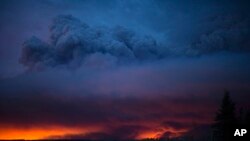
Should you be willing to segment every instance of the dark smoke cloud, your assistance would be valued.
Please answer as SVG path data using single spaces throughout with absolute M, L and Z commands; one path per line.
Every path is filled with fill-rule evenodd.
M 220 51 L 242 52 L 249 52 L 250 50 L 250 17 L 246 15 L 232 14 L 225 15 L 219 14 L 221 15 L 212 16 L 208 18 L 205 24 L 206 29 L 207 30 L 200 34 L 200 35 L 198 39 L 192 42 L 189 49 L 188 49 L 187 53 L 194 54 L 198 54 L 198 55 L 217 52 Z
M 56 66 L 65 65 L 71 67 L 77 67 L 83 64 L 87 65 L 90 64 L 102 65 L 103 64 L 112 64 L 132 60 L 146 60 L 160 57 L 159 46 L 154 38 L 147 36 L 138 34 L 130 30 L 120 26 L 114 28 L 98 27 L 91 27 L 72 16 L 68 15 L 59 16 L 54 19 L 50 29 L 51 36 L 50 37 L 51 43 L 46 43 L 35 37 L 33 37 L 28 40 L 23 44 L 22 55 L 20 61 L 23 65 L 27 66 L 32 69 L 47 66 Z
M 199 34 L 183 46 L 176 48 L 171 48 L 167 45 L 150 36 L 135 32 L 121 26 L 117 26 L 113 28 L 103 27 L 92 27 L 82 22 L 78 19 L 70 15 L 64 15 L 58 16 L 54 19 L 50 28 L 50 42 L 48 43 L 41 40 L 36 37 L 32 37 L 23 44 L 21 60 L 19 61 L 30 69 L 36 69 L 59 66 L 73 68 L 77 68 L 83 65 L 88 66 L 100 67 L 111 66 L 118 64 L 124 63 L 158 59 L 167 57 L 171 55 L 194 56 L 217 52 L 223 51 L 240 52 L 248 52 L 250 44 L 250 33 L 249 29 L 250 25 L 249 17 L 246 15 L 240 15 L 236 13 L 235 15 L 229 14 L 228 15 L 222 14 L 205 18 L 205 23 L 203 20 L 202 30 Z
M 94 1 L 54 1 L 49 0 L 39 1 L 35 1 L 25 0 L 21 2 L 14 0 L 6 1 L 4 0 L 0 2 L 1 8 L 0 16 L 2 20 L 0 27 L 1 32 L 0 37 L 0 63 L 2 67 L 0 69 L 1 77 L 13 76 L 23 71 L 23 66 L 17 63 L 22 51 L 21 63 L 30 69 L 39 68 L 64 66 L 74 68 L 84 65 L 98 67 L 112 66 L 116 64 L 128 62 L 130 63 L 136 60 L 144 60 L 150 58 L 162 58 L 173 55 L 187 55 L 192 56 L 215 53 L 220 51 L 241 52 L 249 52 L 249 1 L 245 0 L 222 0 L 186 1 L 181 0 L 171 1 L 152 0 L 140 1 L 129 0 L 125 1 L 115 0 L 110 0 L 106 2 Z M 151 49 L 155 54 L 145 47 L 134 50 L 127 48 L 136 43 L 151 45 L 151 39 L 156 41 L 157 50 Z M 53 17 L 62 14 L 71 14 L 82 20 L 71 17 L 72 18 L 56 18 L 51 27 L 51 32 L 46 29 Z M 129 29 L 122 28 L 126 33 L 122 32 L 123 41 L 116 39 L 121 36 L 112 35 L 117 28 L 111 28 L 116 25 L 120 25 Z M 49 53 L 45 53 L 47 49 L 34 49 L 35 47 L 30 44 L 30 40 L 36 42 L 45 41 L 45 48 L 49 47 Z M 24 43 L 23 52 L 20 46 L 24 41 L 34 35 L 41 40 L 37 41 L 34 37 Z M 143 38 L 145 34 L 153 36 L 148 40 Z M 91 44 L 91 48 L 85 46 L 82 50 L 83 42 L 87 44 Z M 59 48 L 55 47 L 57 42 L 61 43 Z M 104 25 L 110 28 L 95 26 Z M 99 35 L 98 34 L 102 35 L 98 38 L 91 38 Z M 80 21 L 84 21 L 90 25 L 89 26 Z M 106 43 L 110 47 L 108 50 Z M 137 54 L 137 58 L 132 54 Z M 133 39 L 130 37 L 134 34 Z

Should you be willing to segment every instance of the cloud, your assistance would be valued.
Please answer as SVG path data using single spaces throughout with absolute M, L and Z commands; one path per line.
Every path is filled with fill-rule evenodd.
M 211 15 L 205 17 L 202 22 L 199 28 L 194 29 L 196 35 L 190 38 L 188 42 L 183 41 L 184 45 L 180 45 L 176 48 L 170 46 L 166 43 L 161 42 L 157 39 L 150 36 L 126 28 L 121 26 L 112 27 L 96 26 L 90 26 L 76 18 L 70 15 L 61 15 L 54 18 L 51 26 L 50 27 L 50 42 L 45 42 L 35 37 L 33 37 L 23 43 L 22 54 L 20 60 L 22 64 L 30 69 L 40 69 L 50 67 L 55 67 L 78 68 L 81 66 L 92 66 L 97 67 L 114 66 L 118 64 L 124 64 L 133 62 L 137 62 L 153 60 L 179 55 L 184 56 L 194 56 L 214 53 L 223 51 L 236 52 L 250 52 L 249 43 L 250 32 L 249 28 L 250 24 L 249 17 L 240 15 L 237 12 L 235 15 L 231 14 L 220 14 L 215 16 Z M 180 40 L 173 39 L 177 42 L 172 44 L 178 45 Z M 198 29 L 202 30 L 198 33 Z
M 96 63 L 101 65 L 106 64 L 122 63 L 131 60 L 147 60 L 161 57 L 160 56 L 159 49 L 160 48 L 155 39 L 149 36 L 141 35 L 123 27 L 119 26 L 114 28 L 100 27 L 91 27 L 72 16 L 68 15 L 62 15 L 54 18 L 52 25 L 50 27 L 50 37 L 51 43 L 46 43 L 35 37 L 33 37 L 28 40 L 23 44 L 22 55 L 20 59 L 21 63 L 31 69 L 38 68 L 47 67 L 64 66 L 76 68 L 84 64 L 85 65 Z
M 9 123 L 24 123 L 28 125 L 43 123 L 48 124 L 54 123 L 72 126 L 93 123 L 108 123 L 108 121 L 132 122 L 145 121 L 155 121 L 161 119 L 163 123 L 168 119 L 178 119 L 188 121 L 192 119 L 203 122 L 199 119 L 207 120 L 215 107 L 217 100 L 221 98 L 220 93 L 223 94 L 223 89 L 228 87 L 232 94 L 233 98 L 240 104 L 247 104 L 249 77 L 249 54 L 243 55 L 222 54 L 211 56 L 203 56 L 198 60 L 194 58 L 185 58 L 173 59 L 163 63 L 146 64 L 131 66 L 126 66 L 119 68 L 96 71 L 81 69 L 72 72 L 70 71 L 58 69 L 39 72 L 29 72 L 13 78 L 2 79 L 0 85 L 1 94 L 0 99 L 1 106 L 0 110 L 1 114 L 0 120 Z M 201 105 L 209 105 L 210 109 Z M 234 63 L 234 67 L 230 66 Z
M 187 53 L 194 54 L 199 54 L 197 55 L 212 53 L 221 51 L 240 52 L 249 52 L 250 50 L 250 43 L 249 39 L 250 35 L 250 18 L 249 16 L 245 16 L 238 14 L 217 14 L 219 15 L 211 16 L 206 19 L 206 23 L 204 23 L 205 29 L 207 25 L 207 27 L 206 31 L 200 34 L 199 38 L 197 40 L 193 41 L 190 47 L 187 51 Z
M 64 69 L 51 69 L 39 72 L 30 72 L 11 78 L 2 79 L 0 82 L 0 89 L 1 93 L 0 98 L 0 125 L 4 128 L 9 126 L 15 128 L 30 128 L 54 126 L 73 128 L 77 128 L 100 127 L 100 130 L 64 136 L 71 138 L 83 137 L 104 138 L 129 138 L 146 134 L 158 132 L 162 128 L 161 134 L 171 128 L 177 130 L 189 129 L 194 120 L 199 124 L 209 123 L 212 119 L 223 93 L 223 88 L 229 88 L 233 98 L 238 105 L 247 105 L 243 107 L 249 107 L 248 101 L 249 85 L 249 55 L 230 54 L 218 55 L 201 56 L 199 60 L 195 58 L 180 58 L 152 64 L 145 64 L 125 66 L 113 69 L 92 71 L 84 69 L 85 70 L 68 71 Z M 170 129 L 171 134 L 167 137 L 178 135 Z M 235 67 L 230 67 L 233 63 Z
M 79 133 L 81 134 L 68 134 L 60 136 L 50 136 L 46 138 L 53 139 L 75 139 L 100 140 L 125 140 L 132 139 L 130 140 L 137 138 L 140 132 L 146 131 L 151 129 L 150 128 L 139 125 L 125 125 L 118 127 L 109 129 L 105 131 L 93 132 L 92 132 L 85 134 Z
M 206 102 L 203 101 L 194 105 L 184 103 L 180 104 L 175 104 L 170 97 L 163 97 L 151 96 L 151 98 L 122 97 L 118 96 L 117 97 L 98 94 L 87 95 L 88 91 L 68 91 L 64 89 L 64 93 L 58 90 L 54 92 L 48 89 L 34 88 L 27 90 L 27 88 L 18 88 L 14 90 L 1 90 L 0 100 L 1 104 L 0 113 L 1 113 L 0 122 L 1 127 L 28 128 L 28 129 L 39 128 L 45 128 L 50 126 L 82 129 L 87 129 L 90 127 L 97 127 L 98 131 L 92 131 L 74 134 L 69 134 L 57 136 L 50 136 L 44 138 L 75 139 L 132 139 L 136 138 L 141 134 L 148 131 L 155 132 L 156 129 L 163 128 L 163 129 L 168 128 L 161 123 L 164 123 L 166 119 L 177 122 L 192 122 L 194 118 L 188 113 L 192 112 L 192 115 L 197 115 L 196 110 L 193 108 Z M 205 119 L 197 118 L 197 123 L 209 122 L 206 116 Z M 208 115 L 210 110 L 202 108 L 202 111 Z M 192 110 L 187 108 L 184 112 L 183 107 L 193 107 Z M 27 83 L 25 87 L 29 87 Z M 187 112 L 187 116 L 183 114 Z M 173 110 L 172 107 L 176 107 Z M 181 128 L 176 130 L 182 130 Z
M 192 110 L 190 109 L 202 104 L 202 102 L 192 105 L 186 103 L 178 104 L 174 103 L 171 98 L 167 97 L 166 98 L 162 97 L 157 98 L 152 96 L 151 100 L 147 99 L 141 99 L 133 97 L 125 98 L 114 98 L 110 96 L 103 96 L 99 95 L 91 96 L 77 96 L 76 92 L 71 92 L 75 96 L 65 96 L 70 94 L 59 93 L 60 95 L 51 94 L 48 90 L 41 92 L 38 89 L 29 91 L 28 90 L 16 92 L 10 92 L 2 91 L 5 95 L 1 96 L 1 107 L 0 112 L 2 116 L 0 118 L 1 120 L 0 125 L 11 125 L 20 127 L 24 126 L 29 127 L 33 127 L 34 125 L 42 127 L 48 125 L 57 125 L 73 127 L 80 127 L 97 126 L 111 128 L 119 127 L 125 124 L 135 125 L 136 124 L 148 126 L 153 123 L 164 122 L 164 118 L 169 120 L 190 122 L 195 118 L 198 122 L 202 122 L 206 121 L 209 114 L 205 114 L 205 112 L 210 112 L 211 109 L 200 108 L 204 111 L 202 117 L 196 118 L 197 112 L 200 109 Z M 191 108 L 184 111 L 182 110 L 185 106 Z M 123 133 L 116 129 L 117 133 Z M 175 110 L 170 107 L 176 107 Z M 205 101 L 202 98 L 203 104 Z M 19 92 L 21 95 L 17 96 Z M 11 95 L 13 96 L 7 96 L 7 94 Z M 121 128 L 125 130 L 126 128 Z
M 36 64 L 47 65 L 51 65 L 55 64 L 54 51 L 50 46 L 50 45 L 46 43 L 35 37 L 33 37 L 31 38 L 23 44 L 22 54 L 22 58 L 21 58 L 20 62 L 24 64 L 32 67 L 38 65 Z
M 195 125 L 192 125 L 192 123 L 184 123 L 173 121 L 167 121 L 163 123 L 164 126 L 168 128 L 171 128 L 176 130 L 187 129 Z
M 11 71 L 15 74 L 22 72 L 25 66 L 30 69 L 34 68 L 39 69 L 50 67 L 64 67 L 77 68 L 80 66 L 85 66 L 85 58 L 89 53 L 83 54 L 77 49 L 72 49 L 66 54 L 62 51 L 57 51 L 43 58 L 42 61 L 32 61 L 33 57 L 26 56 L 21 65 L 17 61 L 20 56 L 23 52 L 21 46 L 24 41 L 34 35 L 39 39 L 50 45 L 50 48 L 56 48 L 52 43 L 52 39 L 48 39 L 53 34 L 47 28 L 51 22 L 52 17 L 62 14 L 70 14 L 76 17 L 69 20 L 57 20 L 68 26 L 67 21 L 71 24 L 86 26 L 93 31 L 99 29 L 107 34 L 106 31 L 113 32 L 115 25 L 120 25 L 129 29 L 137 35 L 149 35 L 157 42 L 157 55 L 161 58 L 167 57 L 173 55 L 192 56 L 215 53 L 220 51 L 241 52 L 248 52 L 249 40 L 249 1 L 243 0 L 223 0 L 219 2 L 215 0 L 196 1 L 192 2 L 176 0 L 177 1 L 129 1 L 111 0 L 107 2 L 93 1 L 29 1 L 24 1 L 20 2 L 16 1 L 1 1 L 1 28 L 0 49 L 1 67 L 0 72 L 3 77 L 9 76 Z M 101 58 L 102 62 L 98 63 L 102 67 L 106 65 L 111 66 L 115 64 L 126 63 L 126 59 L 122 59 L 109 53 L 105 53 L 104 58 L 97 56 L 98 60 Z M 140 60 L 132 57 L 132 61 L 128 59 L 128 63 L 134 63 L 134 60 Z M 103 29 L 96 27 L 101 25 L 108 26 Z M 54 31 L 60 33 L 64 30 L 58 27 L 61 31 Z M 95 65 L 91 62 L 89 66 Z M 88 25 L 82 22 L 81 21 L 88 23 Z M 104 52 L 96 52 L 102 54 Z M 143 55 L 148 53 L 140 53 Z M 73 59 L 69 56 L 74 56 Z

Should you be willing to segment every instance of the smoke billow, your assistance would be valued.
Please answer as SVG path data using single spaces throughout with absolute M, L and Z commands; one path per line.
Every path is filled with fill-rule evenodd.
M 249 52 L 250 50 L 249 45 L 250 47 L 250 28 L 249 30 L 250 24 L 250 19 L 248 16 L 236 15 L 230 14 L 232 15 L 221 15 L 213 16 L 207 19 L 206 25 L 208 30 L 203 32 L 197 40 L 192 43 L 190 48 L 191 52 L 198 54 L 203 54 L 212 53 L 220 51 L 241 52 Z
M 23 44 L 22 55 L 20 59 L 20 62 L 31 69 L 50 66 L 50 67 L 61 66 L 65 66 L 77 68 L 83 64 L 87 65 L 100 64 L 109 64 L 122 63 L 126 62 L 130 60 L 149 60 L 160 57 L 159 52 L 159 46 L 154 38 L 145 35 L 141 35 L 134 32 L 130 30 L 120 26 L 114 28 L 98 27 L 91 27 L 70 15 L 62 15 L 55 18 L 50 28 L 51 37 L 50 37 L 51 43 L 46 43 L 35 37 L 33 37 L 28 40 Z
M 250 44 L 249 40 L 250 34 L 249 26 L 250 22 L 248 16 L 239 16 L 238 14 L 232 15 L 233 14 L 226 15 L 222 14 L 208 18 L 202 23 L 203 30 L 198 35 L 183 45 L 171 47 L 151 36 L 145 35 L 141 33 L 130 30 L 121 26 L 117 26 L 112 28 L 104 27 L 92 27 L 70 15 L 62 15 L 55 17 L 50 28 L 50 41 L 49 43 L 42 41 L 36 37 L 32 37 L 23 44 L 22 55 L 20 59 L 21 63 L 31 69 L 37 69 L 49 67 L 57 67 L 78 68 L 82 66 L 101 67 L 112 66 L 134 62 L 142 62 L 164 58 L 171 56 L 199 56 L 205 54 L 209 54 L 222 51 L 235 52 L 250 52 L 249 46 Z M 178 43 L 170 43 L 174 45 Z M 198 32 L 195 29 L 194 32 Z

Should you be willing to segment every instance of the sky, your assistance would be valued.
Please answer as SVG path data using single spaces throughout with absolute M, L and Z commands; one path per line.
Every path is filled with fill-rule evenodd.
M 250 90 L 250 13 L 247 0 L 206 0 L 202 1 L 194 0 L 109 0 L 105 1 L 91 0 L 1 0 L 0 5 L 0 133 L 0 139 L 72 139 L 76 138 L 91 139 L 138 139 L 182 136 L 197 126 L 207 126 L 212 123 L 225 90 L 229 91 L 238 108 L 242 107 L 249 108 Z

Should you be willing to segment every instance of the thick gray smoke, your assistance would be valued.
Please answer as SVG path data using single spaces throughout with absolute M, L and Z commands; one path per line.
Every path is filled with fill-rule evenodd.
M 191 44 L 189 50 L 194 54 L 199 54 L 197 55 L 216 52 L 220 51 L 241 52 L 249 52 L 250 50 L 250 17 L 248 16 L 236 14 L 235 15 L 231 14 L 229 15 L 218 15 L 210 17 L 205 24 L 206 30 L 202 33 L 198 39 Z
M 46 43 L 35 37 L 31 38 L 23 44 L 22 55 L 20 61 L 23 65 L 27 66 L 31 69 L 49 66 L 67 66 L 71 68 L 77 68 L 83 64 L 88 65 L 110 65 L 118 63 L 122 63 L 127 62 L 131 60 L 149 60 L 161 57 L 160 56 L 159 46 L 154 38 L 148 36 L 137 34 L 132 31 L 120 26 L 114 28 L 98 27 L 91 27 L 77 19 L 69 15 L 64 16 L 59 16 L 54 19 L 52 24 L 50 28 L 51 38 L 51 43 Z
M 117 64 L 123 64 L 143 61 L 154 60 L 171 56 L 196 56 L 223 51 L 238 52 L 250 52 L 250 29 L 249 31 L 250 21 L 248 16 L 239 16 L 239 14 L 233 15 L 232 14 L 226 15 L 223 14 L 210 17 L 203 21 L 199 34 L 197 30 L 192 31 L 198 34 L 190 40 L 186 37 L 188 41 L 183 41 L 184 45 L 175 46 L 171 47 L 150 36 L 139 33 L 120 26 L 112 28 L 104 27 L 92 27 L 82 22 L 78 19 L 70 15 L 64 15 L 58 16 L 54 19 L 50 28 L 50 43 L 47 43 L 35 37 L 32 37 L 23 44 L 22 55 L 20 59 L 21 63 L 31 69 L 37 69 L 49 67 L 58 67 L 77 68 L 83 65 L 85 66 L 100 67 L 113 66 Z M 179 42 L 175 38 L 172 42 Z M 171 43 L 176 45 L 178 43 Z

